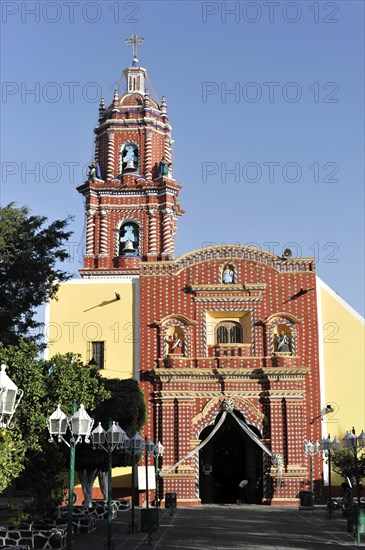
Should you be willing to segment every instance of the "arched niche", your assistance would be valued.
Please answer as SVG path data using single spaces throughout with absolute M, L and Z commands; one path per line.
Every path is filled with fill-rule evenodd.
M 139 225 L 135 222 L 127 221 L 122 224 L 119 230 L 119 256 L 139 256 L 140 252 L 139 250 L 140 246 L 140 232 Z
M 290 354 L 292 351 L 293 341 L 293 337 L 291 327 L 286 324 L 282 323 L 278 322 L 280 323 L 275 324 L 272 331 L 273 335 L 273 339 L 274 351 L 276 353 L 286 353 Z
M 119 170 L 120 174 L 138 172 L 139 164 L 139 148 L 137 143 L 129 141 L 122 145 L 120 150 L 119 163 Z
M 221 284 L 235 284 L 237 279 L 236 268 L 235 264 L 230 262 L 229 262 L 222 264 L 219 268 L 219 280 Z
M 183 329 L 181 326 L 173 325 L 167 328 L 166 333 L 165 339 L 166 345 L 166 355 L 184 355 L 185 339 L 185 334 Z

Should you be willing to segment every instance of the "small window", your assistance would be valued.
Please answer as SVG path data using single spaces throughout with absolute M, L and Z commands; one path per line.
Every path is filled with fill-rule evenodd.
M 242 329 L 241 325 L 237 322 L 231 321 L 225 321 L 218 324 L 216 330 L 216 344 L 227 344 L 242 343 Z
M 104 359 L 105 349 L 104 342 L 102 341 L 95 341 L 91 342 L 92 346 L 91 347 L 91 359 L 89 364 L 93 366 L 98 370 L 104 369 Z

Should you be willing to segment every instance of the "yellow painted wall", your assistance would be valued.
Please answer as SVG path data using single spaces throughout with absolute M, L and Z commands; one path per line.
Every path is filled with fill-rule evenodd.
M 46 309 L 45 329 L 48 342 L 47 354 L 49 358 L 58 353 L 74 352 L 81 355 L 85 363 L 91 359 L 89 341 L 105 341 L 105 367 L 101 374 L 109 378 L 136 378 L 139 366 L 138 280 L 133 280 L 129 277 L 115 279 L 105 279 L 91 280 L 77 279 L 61 284 L 56 300 L 52 300 Z M 113 488 L 131 487 L 131 468 L 114 468 L 113 473 Z M 120 294 L 120 300 L 116 299 L 115 293 Z M 97 481 L 94 487 L 99 487 Z
M 364 319 L 322 281 L 318 280 L 319 333 L 321 361 L 321 407 L 329 404 L 334 408 L 334 412 L 323 416 L 322 427 L 322 436 L 330 435 L 332 440 L 336 435 L 341 441 L 347 432 L 354 426 L 358 436 L 365 427 L 365 328 Z M 344 480 L 335 474 L 333 482 L 338 485 Z
M 355 426 L 356 432 L 360 432 L 365 426 L 365 369 L 364 365 L 365 337 L 365 329 L 364 320 L 326 286 L 322 284 L 320 288 L 322 319 L 321 325 L 324 366 L 324 395 L 326 403 L 330 403 L 335 409 L 334 413 L 325 417 L 325 424 L 329 432 L 334 436 L 343 437 L 348 430 Z
M 138 324 L 135 320 L 135 313 L 138 307 L 138 282 L 134 284 L 130 278 L 117 280 L 72 280 L 62 284 L 57 295 L 57 300 L 52 300 L 49 305 L 46 316 L 46 335 L 48 342 L 48 356 L 50 357 L 57 353 L 71 352 L 80 354 L 86 363 L 90 360 L 90 346 L 89 341 L 105 341 L 105 365 L 102 375 L 111 378 L 126 378 L 133 377 L 134 372 L 138 372 L 137 361 L 138 357 L 139 335 Z M 122 299 L 116 300 L 115 293 L 119 294 Z

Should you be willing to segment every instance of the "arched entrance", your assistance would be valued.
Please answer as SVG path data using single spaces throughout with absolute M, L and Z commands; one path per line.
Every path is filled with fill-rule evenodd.
M 239 482 L 243 479 L 251 479 L 247 490 L 248 498 L 248 503 L 262 503 L 262 450 L 240 427 L 232 415 L 228 414 L 222 426 L 207 444 L 199 452 L 199 492 L 202 503 L 233 503 L 237 501 Z M 214 429 L 213 425 L 205 428 L 200 434 L 200 438 L 203 442 Z M 260 437 L 258 430 L 250 425 L 250 429 Z M 237 416 L 244 421 L 243 416 L 235 410 Z M 216 417 L 215 426 L 218 422 L 222 413 Z

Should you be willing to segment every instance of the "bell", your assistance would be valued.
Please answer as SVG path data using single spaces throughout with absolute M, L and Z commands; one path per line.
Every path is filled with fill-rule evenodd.
M 132 240 L 128 239 L 125 244 L 124 251 L 134 251 L 133 243 Z
M 125 170 L 135 170 L 135 165 L 133 160 L 131 159 L 130 158 L 127 162 L 127 164 Z

